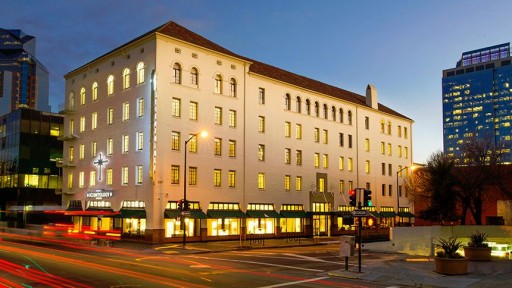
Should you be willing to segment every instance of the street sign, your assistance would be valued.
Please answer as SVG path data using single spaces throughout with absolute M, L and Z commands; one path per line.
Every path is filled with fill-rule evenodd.
M 355 217 L 364 217 L 368 216 L 368 211 L 366 210 L 356 209 L 358 210 L 354 210 L 350 213 Z
M 188 210 L 184 211 L 182 211 L 181 214 L 183 216 L 190 216 L 190 211 Z

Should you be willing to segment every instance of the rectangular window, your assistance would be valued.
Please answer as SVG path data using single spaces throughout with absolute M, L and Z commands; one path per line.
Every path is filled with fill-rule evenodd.
M 258 189 L 263 190 L 265 189 L 265 184 L 266 186 L 265 179 L 265 173 L 259 172 L 258 175 Z
M 392 192 L 393 186 L 392 185 L 388 185 L 388 196 L 392 197 L 390 196 L 392 196 Z
M 380 165 L 382 166 L 381 171 L 382 169 L 382 175 L 385 176 L 386 174 L 386 165 L 387 164 L 383 163 Z
M 96 171 L 90 171 L 89 183 L 89 187 L 94 187 L 96 184 Z
M 291 137 L 291 123 L 289 122 L 285 122 L 285 128 L 284 126 L 285 131 L 284 132 L 284 136 L 287 138 Z
M 301 176 L 297 176 L 296 179 L 295 183 L 296 189 L 296 191 L 302 191 L 302 178 Z
M 341 156 L 339 158 L 339 170 L 342 171 L 344 170 L 344 158 L 345 157 Z
M 198 148 L 197 145 L 198 144 L 197 137 L 193 137 L 192 138 L 193 134 L 189 134 L 188 139 L 190 139 L 190 141 L 188 143 L 189 152 L 196 153 Z
M 112 168 L 107 168 L 106 171 L 106 185 L 108 186 L 112 186 L 113 182 L 113 172 Z
M 291 176 L 289 175 L 285 175 L 284 182 L 284 187 L 285 191 L 290 191 L 291 187 Z
M 108 108 L 107 111 L 107 123 L 108 125 L 112 125 L 113 124 L 113 120 L 114 114 L 113 116 L 114 111 L 113 113 L 113 108 Z
M 365 129 L 368 130 L 369 130 L 369 117 L 366 116 L 365 119 Z
M 320 166 L 320 153 L 314 153 L 314 166 L 315 168 L 319 168 Z
M 296 165 L 301 166 L 302 164 L 302 150 L 296 150 Z
M 391 176 L 392 176 L 392 164 L 388 164 L 388 175 Z
M 258 97 L 259 104 L 264 105 L 265 103 L 265 89 L 263 88 L 259 88 L 259 99 Z
M 214 169 L 214 187 L 221 187 L 221 169 Z
M 236 127 L 237 119 L 237 115 L 235 110 L 229 110 L 229 127 Z
M 142 151 L 144 147 L 144 136 L 143 132 L 137 132 L 137 145 L 136 149 L 139 151 Z
M 74 148 L 72 145 L 70 148 L 69 146 L 68 154 L 68 158 L 70 163 L 72 163 L 74 160 Z
M 291 164 L 291 149 L 287 148 L 285 148 L 285 164 Z
M 344 133 L 339 133 L 339 145 L 340 147 L 344 147 Z
M 351 172 L 353 171 L 353 160 L 352 158 L 348 158 L 348 171 Z
M 404 127 L 404 138 L 407 139 L 408 138 L 407 127 Z
M 84 186 L 85 178 L 84 174 L 85 175 L 83 171 L 80 171 L 79 174 L 79 188 L 83 188 Z
M 370 162 L 371 161 L 367 160 L 365 162 L 365 171 L 368 175 L 370 172 Z
M 381 154 L 384 155 L 385 153 L 385 142 L 381 142 Z
M 171 150 L 175 151 L 179 151 L 180 149 L 180 145 L 181 133 L 177 131 L 172 131 L 171 138 Z
M 328 144 L 328 130 L 325 130 L 324 128 L 323 133 L 323 144 Z
M 236 187 L 236 171 L 232 170 L 231 169 L 228 173 L 228 185 L 231 189 L 232 188 Z
M 80 132 L 84 132 L 85 130 L 86 120 L 85 116 L 82 116 L 80 119 Z
M 348 190 L 352 190 L 354 187 L 353 181 L 349 181 L 348 184 L 349 188 L 348 186 Z
M 236 156 L 236 141 L 234 140 L 229 140 L 229 157 L 231 158 L 235 158 Z
M 69 123 L 69 132 L 71 135 L 74 134 L 74 120 L 70 120 Z
M 122 153 L 125 154 L 129 151 L 129 135 L 123 135 L 122 138 Z
M 85 146 L 84 144 L 80 144 L 79 149 L 79 159 L 81 160 L 85 158 Z
M 320 129 L 318 128 L 314 128 L 314 142 L 319 143 L 320 141 Z
M 389 143 L 387 144 L 388 148 L 388 155 L 391 156 L 392 154 L 392 147 L 391 143 Z
M 189 175 L 188 179 L 189 185 L 197 185 L 197 167 L 189 167 Z
M 128 179 L 129 175 L 128 171 L 129 173 L 128 167 L 125 166 L 121 168 L 122 172 L 121 178 L 122 180 L 121 184 L 124 186 L 128 185 Z
M 398 137 L 402 137 L 402 128 L 399 124 L 397 130 Z
M 69 172 L 68 175 L 68 189 L 73 189 L 73 172 Z
M 171 184 L 179 184 L 179 183 L 180 165 L 172 165 L 171 168 Z
M 113 138 L 108 138 L 107 141 L 107 155 L 110 156 L 113 154 Z
M 296 139 L 302 139 L 302 125 L 300 124 L 296 124 Z
M 98 116 L 97 112 L 93 112 L 91 116 L 91 129 L 93 130 L 97 129 L 98 120 Z
M 328 156 L 327 154 L 323 154 L 323 168 L 327 169 L 329 165 L 328 164 Z
M 370 151 L 370 140 L 369 138 L 365 138 L 365 142 L 364 143 L 365 147 L 365 151 L 368 152 Z
M 197 120 L 198 118 L 198 103 L 196 102 L 192 102 L 192 100 L 189 104 L 189 119 L 192 120 Z
M 260 161 L 264 161 L 265 159 L 265 145 L 259 144 L 258 147 L 258 160 Z
M 144 116 L 144 98 L 138 98 L 137 103 L 137 117 L 141 118 L 142 117 Z
M 123 107 L 122 118 L 123 121 L 126 121 L 130 119 L 130 111 L 129 104 L 130 103 L 127 102 L 123 103 Z
M 222 125 L 222 108 L 220 107 L 215 107 L 214 110 L 214 123 L 217 125 Z
M 141 165 L 137 165 L 135 168 L 135 182 L 137 185 L 141 185 L 143 182 L 143 166 Z
M 94 141 L 92 142 L 91 143 L 91 157 L 96 157 L 97 155 L 97 143 L 98 142 Z
M 223 155 L 222 154 L 222 139 L 220 138 L 215 138 L 214 141 L 214 155 L 219 156 Z
M 345 184 L 344 180 L 339 180 L 339 189 L 340 193 L 343 193 L 345 190 Z
M 398 145 L 398 150 L 397 148 L 398 156 L 399 157 L 401 158 L 402 156 L 402 146 L 400 145 Z
M 175 117 L 181 117 L 181 99 L 177 98 L 172 98 L 172 105 L 171 109 L 172 111 L 172 116 Z
M 404 158 L 406 158 L 407 160 L 408 156 L 408 147 L 404 147 Z
M 259 116 L 258 128 L 258 132 L 260 133 L 264 133 L 265 131 L 265 117 L 263 116 Z
M 385 196 L 386 190 L 386 184 L 382 184 L 381 187 L 381 191 L 382 189 L 381 194 L 383 196 Z
M 352 135 L 349 134 L 348 137 L 348 148 L 352 148 Z

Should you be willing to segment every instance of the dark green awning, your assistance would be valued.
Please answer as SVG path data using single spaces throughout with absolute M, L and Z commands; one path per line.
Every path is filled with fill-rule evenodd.
M 276 211 L 272 210 L 247 210 L 246 213 L 249 219 L 250 218 L 280 218 L 281 216 Z
M 399 212 L 399 217 L 415 217 L 415 215 L 410 212 Z
M 281 212 L 280 213 L 283 218 L 306 218 L 308 217 L 305 211 L 286 210 L 281 210 Z
M 374 211 L 369 211 L 367 212 L 371 215 L 369 216 L 372 216 L 376 218 L 380 218 L 382 217 L 378 212 Z
M 351 213 L 351 211 L 336 211 L 336 216 L 341 217 L 347 218 L 352 217 L 354 216 Z
M 115 217 L 122 218 L 146 218 L 146 211 L 143 209 L 122 209 L 119 212 L 121 213 Z
M 206 219 L 207 217 L 207 215 L 201 210 L 196 210 L 198 209 L 194 210 L 190 210 L 190 216 L 187 216 L 187 217 L 195 219 Z M 165 210 L 164 213 L 164 217 L 167 218 L 173 218 L 180 217 L 182 212 L 179 210 Z
M 396 215 L 397 214 L 393 211 L 386 211 L 384 212 L 378 212 L 380 213 L 382 217 L 389 218 L 395 217 Z
M 243 211 L 237 210 L 208 210 L 207 213 L 208 217 L 211 218 L 218 218 L 216 219 L 223 218 L 247 218 L 247 215 L 242 212 Z

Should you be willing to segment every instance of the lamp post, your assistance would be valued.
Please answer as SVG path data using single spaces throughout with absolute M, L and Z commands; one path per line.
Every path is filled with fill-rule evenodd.
M 398 222 L 400 222 L 399 209 L 400 197 L 399 180 L 398 175 L 399 177 L 399 173 L 406 169 L 410 168 L 406 166 L 404 167 L 398 171 L 396 173 L 397 192 L 397 210 Z M 414 169 L 414 166 L 409 167 L 412 169 Z
M 181 223 L 183 234 L 183 246 L 185 249 L 186 241 L 186 233 L 185 216 L 186 212 L 184 211 L 188 211 L 188 203 L 186 194 L 187 188 L 186 177 L 187 173 L 186 168 L 187 170 L 187 144 L 194 138 L 198 136 L 196 135 L 201 135 L 204 139 L 209 134 L 205 131 L 201 131 L 203 132 L 192 134 L 184 143 L 184 180 L 183 201 L 183 205 L 181 215 Z

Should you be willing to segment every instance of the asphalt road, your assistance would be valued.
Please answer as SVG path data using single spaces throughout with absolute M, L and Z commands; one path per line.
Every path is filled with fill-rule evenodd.
M 329 276 L 328 272 L 342 268 L 344 264 L 337 256 L 337 245 L 330 245 L 264 249 L 215 253 L 192 253 L 182 254 L 170 249 L 162 249 L 158 251 L 135 250 L 94 246 L 45 238 L 39 238 L 4 234 L 0 234 L 0 287 L 77 287 L 81 288 L 92 287 L 185 287 L 189 288 L 200 287 L 244 287 L 248 288 L 257 287 L 263 288 L 282 287 L 386 287 L 376 283 L 364 282 L 357 280 Z

